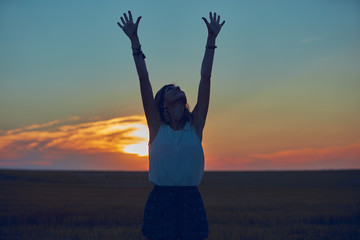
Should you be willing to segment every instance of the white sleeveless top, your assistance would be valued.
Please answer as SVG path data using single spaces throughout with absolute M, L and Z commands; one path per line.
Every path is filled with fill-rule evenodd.
M 174 131 L 168 124 L 161 124 L 160 128 L 155 138 L 149 148 L 149 179 L 151 183 L 161 186 L 196 186 L 200 184 L 204 171 L 204 154 L 200 139 L 198 137 L 194 129 L 188 121 L 183 129 Z

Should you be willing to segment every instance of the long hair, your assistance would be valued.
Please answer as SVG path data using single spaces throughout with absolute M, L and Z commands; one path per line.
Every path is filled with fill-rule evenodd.
M 168 87 L 175 86 L 174 84 L 168 84 L 164 86 L 156 93 L 155 97 L 155 101 L 157 105 L 160 116 L 162 123 L 166 124 L 170 124 L 171 123 L 171 119 L 170 115 L 167 111 L 166 107 L 164 107 L 164 99 L 165 91 Z M 185 104 L 184 115 L 183 120 L 187 122 L 187 121 L 191 121 L 191 114 L 189 109 L 189 105 L 187 103 Z

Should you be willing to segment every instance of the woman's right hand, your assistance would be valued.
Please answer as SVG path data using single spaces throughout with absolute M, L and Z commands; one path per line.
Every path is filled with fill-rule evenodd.
M 125 17 L 120 17 L 122 24 L 122 26 L 120 22 L 117 22 L 118 25 L 130 39 L 131 40 L 138 37 L 137 32 L 139 21 L 140 23 L 141 16 L 138 17 L 135 23 L 134 24 L 131 12 L 132 11 L 128 11 L 129 17 L 128 17 L 125 12 L 123 15 Z

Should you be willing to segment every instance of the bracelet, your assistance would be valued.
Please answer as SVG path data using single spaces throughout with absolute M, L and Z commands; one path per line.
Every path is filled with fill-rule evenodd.
M 137 48 L 132 48 L 133 52 L 133 56 L 139 57 L 137 56 L 142 56 L 144 60 L 146 58 L 141 49 L 141 45 Z
M 214 49 L 218 47 L 215 45 L 212 46 L 206 45 L 206 48 L 209 49 Z

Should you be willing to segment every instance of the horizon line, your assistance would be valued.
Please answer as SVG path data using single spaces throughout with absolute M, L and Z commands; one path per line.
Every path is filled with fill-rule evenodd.
M 360 168 L 341 168 L 337 169 L 333 168 L 334 169 L 328 168 L 330 169 L 273 169 L 245 170 L 247 169 L 241 170 L 205 170 L 204 173 L 219 172 L 226 172 L 230 173 L 235 172 L 324 172 L 329 171 L 327 172 L 334 171 L 360 171 Z M 15 168 L 0 168 L 0 171 L 24 171 L 55 172 L 113 172 L 134 173 L 146 173 L 149 171 L 139 170 L 104 170 L 98 169 L 100 170 L 92 169 L 35 169 Z

